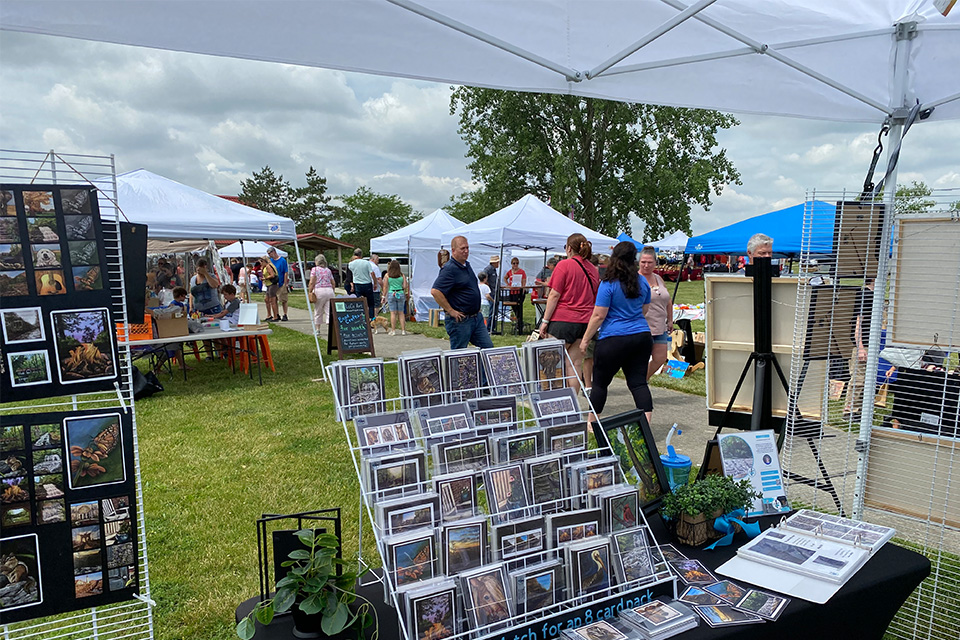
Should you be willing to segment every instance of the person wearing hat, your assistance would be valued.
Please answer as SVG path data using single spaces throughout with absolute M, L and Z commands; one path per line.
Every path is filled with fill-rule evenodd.
M 493 321 L 488 324 L 488 329 L 491 333 L 496 322 L 499 298 L 498 300 L 499 287 L 498 272 L 500 261 L 499 255 L 494 255 L 489 258 L 489 264 L 484 268 L 482 272 L 487 274 L 487 283 L 492 289 L 491 293 L 493 300 Z

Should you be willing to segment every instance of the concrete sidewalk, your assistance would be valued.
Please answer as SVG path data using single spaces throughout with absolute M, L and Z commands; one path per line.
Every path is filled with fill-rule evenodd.
M 712 437 L 715 429 L 707 426 L 707 412 L 705 398 L 651 386 L 655 409 L 651 426 L 659 447 L 665 454 L 665 439 L 671 426 L 676 422 L 683 435 L 673 438 L 672 443 L 678 452 L 690 456 L 695 464 L 700 464 L 703 454 L 704 442 Z M 406 336 L 397 335 L 391 336 L 381 332 L 374 335 L 375 356 L 394 361 L 403 352 L 419 349 L 434 348 L 448 349 L 450 344 L 446 341 L 408 332 Z M 613 415 L 635 409 L 633 399 L 623 378 L 615 378 L 609 390 L 607 405 L 601 417 Z M 311 319 L 307 311 L 290 307 L 288 311 L 289 321 L 272 324 L 292 329 L 308 335 L 312 334 Z M 319 337 L 325 340 L 327 335 L 327 325 L 322 325 Z M 265 305 L 260 303 L 260 316 L 265 318 Z M 324 363 L 329 362 L 329 357 L 323 353 Z

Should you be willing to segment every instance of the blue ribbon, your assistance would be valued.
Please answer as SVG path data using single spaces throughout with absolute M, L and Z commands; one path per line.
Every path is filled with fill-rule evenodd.
M 746 513 L 744 509 L 737 509 L 716 518 L 714 524 L 714 529 L 725 535 L 704 549 L 711 550 L 717 547 L 729 546 L 732 542 L 736 531 L 734 524 L 739 525 L 750 539 L 760 535 L 760 528 L 758 523 L 747 524 L 742 519 L 746 517 Z

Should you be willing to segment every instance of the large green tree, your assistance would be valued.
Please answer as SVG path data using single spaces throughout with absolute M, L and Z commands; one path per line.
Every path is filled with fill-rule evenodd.
M 318 174 L 312 165 L 305 175 L 305 187 L 294 187 L 280 175 L 275 173 L 268 165 L 259 172 L 254 172 L 253 177 L 241 182 L 240 201 L 255 208 L 287 217 L 295 221 L 298 232 L 329 234 L 332 212 L 328 204 L 331 198 L 326 193 L 326 178 Z
M 393 231 L 409 224 L 421 216 L 419 212 L 415 213 L 410 205 L 403 202 L 399 196 L 377 193 L 362 185 L 354 194 L 341 197 L 342 205 L 334 208 L 335 223 L 339 229 L 341 239 L 364 249 L 368 249 L 370 239 Z
M 718 195 L 726 183 L 739 183 L 739 173 L 716 142 L 717 131 L 740 124 L 732 116 L 713 111 L 631 104 L 565 95 L 525 93 L 459 86 L 451 96 L 451 114 L 459 114 L 459 132 L 468 146 L 469 168 L 482 187 L 452 202 L 452 214 L 466 221 L 498 209 L 529 193 L 551 201 L 552 207 L 567 214 L 572 208 L 576 221 L 608 235 L 631 231 L 630 214 L 637 215 L 645 224 L 644 235 L 649 239 L 680 229 L 690 234 L 692 205 L 711 206 L 711 195 Z

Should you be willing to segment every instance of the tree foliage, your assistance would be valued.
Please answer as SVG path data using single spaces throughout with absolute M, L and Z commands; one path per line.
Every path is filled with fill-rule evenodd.
M 543 200 L 550 198 L 553 207 L 566 214 L 572 207 L 576 221 L 608 235 L 631 231 L 630 214 L 636 215 L 646 224 L 644 234 L 650 239 L 678 229 L 690 233 L 692 205 L 710 208 L 712 195 L 719 195 L 725 183 L 739 183 L 739 174 L 722 149 L 717 151 L 716 132 L 739 124 L 734 117 L 714 111 L 632 104 L 565 95 L 524 93 L 459 86 L 451 97 L 451 114 L 459 114 L 459 133 L 468 145 L 469 169 L 482 188 L 453 201 L 451 213 L 465 222 L 501 208 L 530 192 Z
M 259 172 L 254 172 L 253 177 L 241 182 L 240 200 L 249 206 L 289 218 L 295 221 L 299 233 L 312 233 L 330 234 L 331 211 L 328 205 L 330 198 L 326 193 L 326 178 L 319 175 L 312 165 L 305 175 L 306 184 L 302 187 L 294 187 L 280 175 L 275 173 L 268 165 Z
M 370 239 L 393 231 L 407 225 L 421 216 L 420 212 L 414 213 L 411 205 L 404 203 L 399 196 L 377 193 L 362 185 L 354 194 L 341 197 L 342 205 L 334 208 L 334 215 L 340 239 L 365 249 L 369 248 Z

